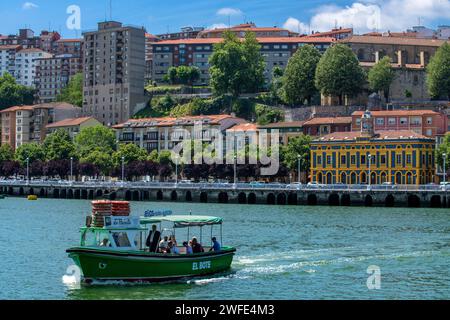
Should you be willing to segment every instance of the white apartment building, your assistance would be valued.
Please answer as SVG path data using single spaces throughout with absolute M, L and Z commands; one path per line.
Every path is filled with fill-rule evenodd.
M 21 46 L 17 45 L 0 45 L 0 76 L 2 76 L 6 73 L 9 73 L 14 76 L 15 66 L 15 58 L 16 54 L 21 48 Z
M 21 50 L 16 54 L 15 59 L 15 73 L 14 75 L 16 79 L 18 84 L 24 85 L 30 87 L 34 87 L 35 84 L 37 61 L 39 59 L 52 57 L 53 55 L 44 51 L 40 49 L 31 48 Z

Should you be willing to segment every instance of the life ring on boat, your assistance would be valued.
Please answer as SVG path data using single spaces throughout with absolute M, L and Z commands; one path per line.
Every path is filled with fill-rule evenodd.
M 105 263 L 99 263 L 99 269 L 101 270 L 105 270 L 107 268 L 107 264 Z

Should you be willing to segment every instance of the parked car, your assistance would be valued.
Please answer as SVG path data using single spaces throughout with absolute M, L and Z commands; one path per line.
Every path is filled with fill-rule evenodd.
M 294 182 L 296 183 L 292 183 L 288 185 L 287 186 L 288 189 L 296 189 L 298 190 L 302 188 L 303 186 L 303 184 L 299 182 Z

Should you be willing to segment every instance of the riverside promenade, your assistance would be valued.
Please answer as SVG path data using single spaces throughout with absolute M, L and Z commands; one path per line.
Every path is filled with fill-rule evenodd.
M 306 205 L 310 206 L 319 205 L 337 206 L 400 207 L 448 208 L 450 203 L 450 189 L 439 186 L 402 186 L 332 185 L 304 186 L 277 184 L 254 184 L 240 183 L 236 184 L 222 183 L 194 183 L 124 182 L 89 182 L 85 183 L 64 181 L 60 182 L 10 181 L 0 181 L 0 194 L 13 197 L 25 197 L 29 195 L 36 195 L 42 198 L 92 200 L 99 199 L 138 201 L 214 203 L 252 205 Z

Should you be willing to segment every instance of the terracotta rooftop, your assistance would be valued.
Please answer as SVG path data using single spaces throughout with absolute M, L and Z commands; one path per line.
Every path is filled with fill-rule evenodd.
M 433 139 L 414 132 L 409 130 L 403 130 L 399 131 L 377 131 L 375 136 L 370 140 L 413 140 L 424 139 L 432 141 Z M 352 141 L 358 140 L 356 139 L 363 137 L 361 132 L 359 131 L 357 132 L 336 132 L 322 137 L 317 139 L 313 141 L 317 143 L 326 142 Z
M 56 41 L 57 43 L 72 42 L 81 42 L 84 40 L 82 39 L 61 39 Z
M 352 117 L 327 117 L 325 118 L 314 118 L 305 122 L 303 126 L 320 125 L 341 124 L 351 124 L 352 122 Z
M 429 39 L 419 38 L 405 37 L 373 36 L 366 36 L 354 35 L 346 39 L 341 40 L 338 42 L 345 43 L 351 43 L 374 44 L 401 45 L 410 46 L 422 46 L 439 47 L 443 45 L 446 41 L 445 40 Z
M 77 118 L 67 119 L 54 123 L 51 124 L 46 126 L 46 128 L 56 128 L 63 127 L 78 126 L 92 119 L 95 119 L 92 117 L 80 117 L 82 118 Z
M 432 110 L 391 110 L 387 111 L 371 111 L 372 116 L 376 117 L 387 116 L 414 116 L 435 115 L 439 115 L 439 113 Z M 352 114 L 352 116 L 361 116 L 361 118 L 364 114 L 364 112 L 362 111 L 357 111 Z
M 287 128 L 300 128 L 304 126 L 305 121 L 295 121 L 293 122 L 279 122 L 266 125 L 262 125 L 258 127 L 261 129 L 268 129 Z
M 209 115 L 205 116 L 191 116 L 175 118 L 172 117 L 156 118 L 132 119 L 122 124 L 117 125 L 112 128 L 119 129 L 129 127 L 161 127 L 180 126 L 193 125 L 197 122 L 201 122 L 206 123 L 210 125 L 218 125 L 221 121 L 229 119 L 239 119 L 230 115 Z M 245 122 L 241 118 L 242 122 Z
M 241 123 L 243 124 L 239 124 L 227 130 L 227 131 L 240 132 L 253 131 L 257 131 L 258 127 L 256 124 L 252 123 Z
M 257 39 L 259 43 L 332 43 L 336 41 L 333 37 L 318 37 L 317 38 L 313 37 L 258 37 Z M 223 42 L 223 38 L 198 38 L 194 39 L 187 39 L 171 40 L 167 40 L 161 41 L 156 43 L 157 46 L 168 45 L 193 44 L 214 44 Z
M 39 52 L 46 53 L 46 52 L 38 48 L 25 48 L 27 49 L 23 49 L 18 52 L 20 53 L 35 52 Z
M 318 32 L 310 35 L 310 37 L 321 37 L 334 35 L 338 34 L 349 33 L 353 33 L 353 29 L 351 28 L 347 28 L 343 29 L 334 29 L 330 31 L 324 32 Z
M 14 49 L 16 50 L 22 47 L 20 46 L 22 45 L 0 45 L 0 50 L 10 50 Z
M 17 111 L 23 110 L 26 111 L 37 109 L 70 109 L 77 108 L 77 107 L 68 103 L 62 102 L 54 102 L 52 103 L 40 104 L 29 106 L 15 106 L 2 110 L 0 113 L 12 112 Z

